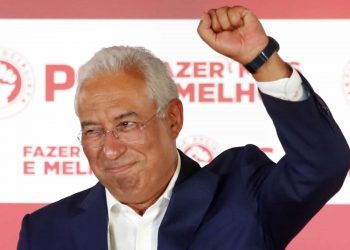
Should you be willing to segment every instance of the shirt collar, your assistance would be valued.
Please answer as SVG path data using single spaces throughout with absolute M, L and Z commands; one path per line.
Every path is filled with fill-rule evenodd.
M 181 160 L 178 150 L 177 153 L 177 166 L 175 171 L 166 189 L 163 193 L 159 198 L 156 203 L 158 203 L 158 201 L 165 200 L 169 201 L 172 195 L 172 192 L 179 174 L 181 166 Z M 111 206 L 118 205 L 116 206 L 121 207 L 125 206 L 125 205 L 121 203 L 116 199 L 114 197 L 108 190 L 109 189 L 105 188 L 106 192 L 106 197 L 108 212 L 113 207 Z

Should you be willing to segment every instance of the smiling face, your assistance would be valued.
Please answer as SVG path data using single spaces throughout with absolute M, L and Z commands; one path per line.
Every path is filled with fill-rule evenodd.
M 114 137 L 113 133 L 107 133 L 104 139 L 104 145 L 97 148 L 90 147 L 83 145 L 84 152 L 94 173 L 101 183 L 121 202 L 131 206 L 138 204 L 146 204 L 150 205 L 163 193 L 175 170 L 177 162 L 177 156 L 175 140 L 182 127 L 182 104 L 178 99 L 172 100 L 164 110 L 165 116 L 161 118 L 157 116 L 149 120 L 157 111 L 157 103 L 148 96 L 144 76 L 134 71 L 122 71 L 115 73 L 100 74 L 87 80 L 81 87 L 77 101 L 77 111 L 83 130 L 94 128 L 104 129 L 109 131 L 126 121 L 141 122 L 149 121 L 146 126 L 142 129 L 141 136 L 138 140 L 130 142 L 124 142 Z

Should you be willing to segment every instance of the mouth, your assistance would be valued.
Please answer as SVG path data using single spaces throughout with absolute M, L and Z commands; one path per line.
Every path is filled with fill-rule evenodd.
M 136 163 L 137 162 L 133 162 L 129 163 L 123 164 L 118 164 L 108 167 L 105 168 L 105 171 L 109 173 L 115 174 L 119 174 L 120 173 L 125 172 L 133 167 Z

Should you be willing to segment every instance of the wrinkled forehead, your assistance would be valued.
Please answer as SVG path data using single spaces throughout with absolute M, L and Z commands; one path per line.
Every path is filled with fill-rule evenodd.
M 91 78 L 86 80 L 81 87 L 79 95 L 77 98 L 77 112 L 79 117 L 82 111 L 91 110 L 98 110 L 102 111 L 114 107 L 119 107 L 122 109 L 136 109 L 144 106 L 146 107 L 154 104 L 154 100 L 148 95 L 147 88 L 143 75 L 133 72 L 129 72 L 121 71 L 123 72 L 98 74 Z
M 123 79 L 128 77 L 138 79 L 141 84 L 146 85 L 147 80 L 145 74 L 139 69 L 134 66 L 129 66 L 122 69 L 105 69 L 99 68 L 91 69 L 91 72 L 85 73 L 84 77 L 78 81 L 78 84 L 76 92 L 76 99 L 80 94 L 81 90 L 87 85 L 95 84 L 102 81 L 107 84 L 118 85 L 122 83 Z

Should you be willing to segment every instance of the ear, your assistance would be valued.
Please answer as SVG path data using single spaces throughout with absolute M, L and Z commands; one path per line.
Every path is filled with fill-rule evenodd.
M 175 140 L 182 128 L 183 124 L 183 107 L 182 102 L 178 99 L 174 99 L 170 101 L 166 110 L 166 118 L 169 128 L 170 133 L 172 138 Z

